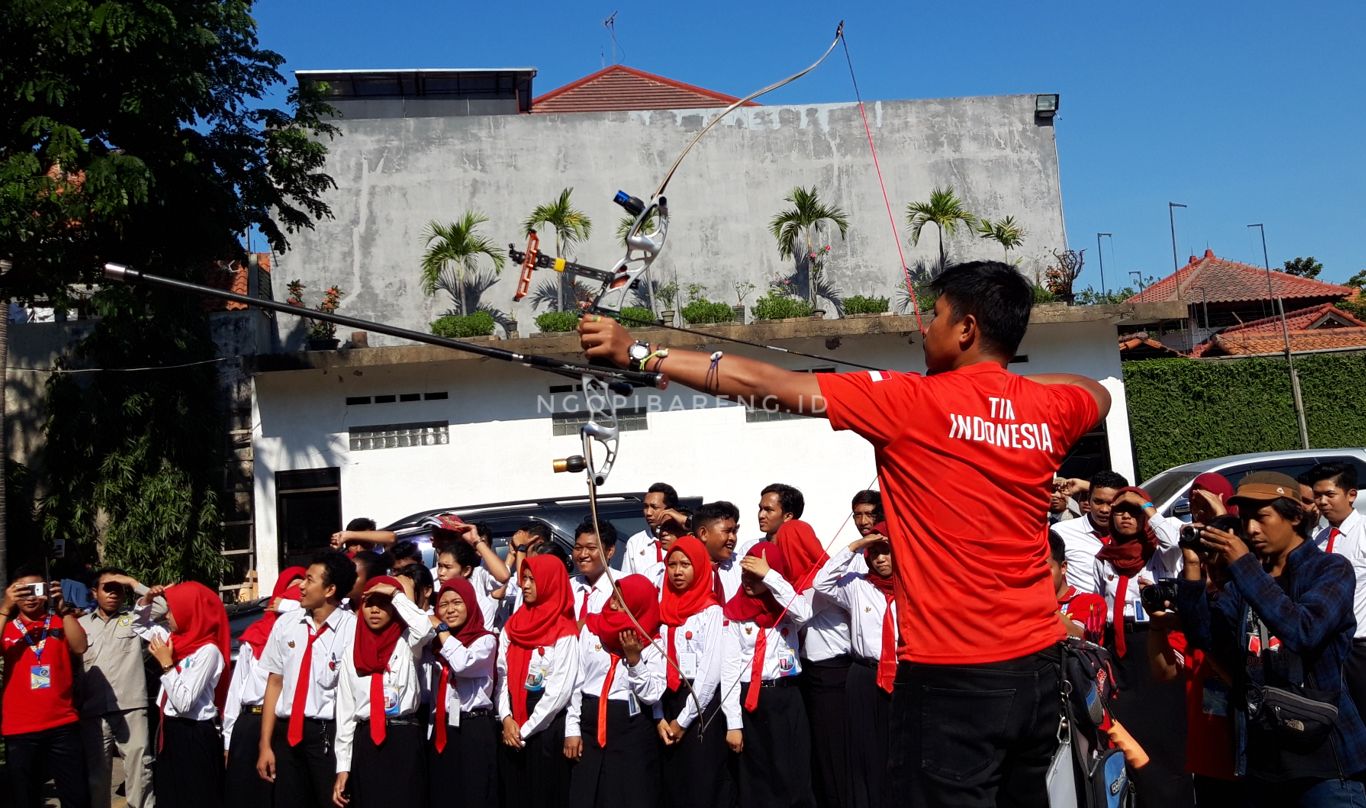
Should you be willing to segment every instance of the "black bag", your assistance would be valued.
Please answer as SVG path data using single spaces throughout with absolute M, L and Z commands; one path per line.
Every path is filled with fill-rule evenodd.
M 1318 748 L 1328 739 L 1337 723 L 1338 708 L 1326 691 L 1310 688 L 1305 683 L 1301 660 L 1297 654 L 1291 654 L 1291 682 L 1288 687 L 1250 684 L 1245 697 L 1249 719 L 1268 732 L 1287 749 L 1294 752 L 1310 752 Z M 1264 676 L 1270 669 L 1269 634 L 1264 623 L 1258 617 L 1258 628 L 1261 644 L 1260 654 Z
M 1079 638 L 1068 638 L 1063 645 L 1063 675 L 1072 718 L 1076 731 L 1089 735 L 1096 733 L 1110 708 L 1110 704 L 1116 692 L 1116 681 L 1109 651 L 1102 646 Z
M 1059 729 L 1060 745 L 1049 768 L 1048 779 L 1050 805 L 1054 808 L 1078 806 L 1082 808 L 1132 808 L 1137 797 L 1122 754 L 1117 748 L 1110 748 L 1100 729 L 1116 690 L 1114 674 L 1109 651 L 1101 646 L 1078 638 L 1068 638 L 1062 649 L 1062 671 L 1063 719 Z

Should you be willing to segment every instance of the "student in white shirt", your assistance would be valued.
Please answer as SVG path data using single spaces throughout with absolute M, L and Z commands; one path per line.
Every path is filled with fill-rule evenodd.
M 1357 623 L 1351 649 L 1344 665 L 1344 681 L 1359 712 L 1366 710 L 1366 519 L 1356 509 L 1358 478 L 1356 467 L 1350 463 L 1329 462 L 1315 465 L 1302 478 L 1311 488 L 1315 506 L 1323 524 L 1313 536 L 1313 542 L 1323 551 L 1342 555 L 1351 562 L 1356 576 L 1353 609 Z
M 497 556 L 484 540 L 479 539 L 478 548 L 463 540 L 458 539 L 442 543 L 437 552 L 436 574 L 438 586 L 455 577 L 462 577 L 469 581 L 478 600 L 477 606 L 485 628 L 491 631 L 496 629 L 500 602 L 516 589 L 515 583 L 511 583 L 507 566 Z M 495 569 L 485 566 L 488 562 L 480 551 L 486 548 L 498 565 Z M 466 525 L 467 531 L 462 535 L 477 535 L 475 525 Z
M 134 631 L 149 642 L 149 651 L 161 667 L 161 686 L 157 701 L 160 712 L 160 727 L 153 773 L 153 785 L 157 804 L 166 808 L 211 808 L 222 805 L 224 764 L 222 740 L 214 723 L 227 692 L 230 637 L 227 615 L 218 593 L 199 583 L 187 582 L 165 587 L 152 587 L 141 599 L 135 612 Z M 156 624 L 152 615 L 153 600 L 163 596 L 168 607 L 165 619 L 170 631 Z
M 566 712 L 579 675 L 578 625 L 570 618 L 569 580 L 562 560 L 549 554 L 526 558 L 519 574 L 523 602 L 504 625 L 497 661 L 497 711 L 503 727 L 499 766 L 505 805 L 552 806 L 564 804 L 570 781 L 570 765 L 564 754 Z
M 436 601 L 436 635 L 431 644 L 437 657 L 430 689 L 433 695 L 432 737 L 428 747 L 428 805 L 452 808 L 480 808 L 498 805 L 497 755 L 499 730 L 493 707 L 498 638 L 486 629 L 479 612 L 476 592 L 470 581 L 458 575 L 443 582 Z
M 259 776 L 274 783 L 274 804 L 314 808 L 331 807 L 336 768 L 334 749 L 336 696 L 342 652 L 353 643 L 356 622 L 355 612 L 341 608 L 341 598 L 351 590 L 357 575 L 357 566 L 341 552 L 325 551 L 315 556 L 299 589 L 301 609 L 284 614 L 273 627 L 259 664 L 268 674 L 261 724 L 257 766 Z
M 658 591 L 644 575 L 627 575 L 616 580 L 618 591 L 601 611 L 590 615 L 580 634 L 580 681 L 572 696 L 566 720 L 564 755 L 574 762 L 567 805 L 571 808 L 626 805 L 649 808 L 660 804 L 660 749 L 653 709 L 666 687 L 664 654 L 656 642 L 660 624 Z
M 295 566 L 280 571 L 264 614 L 241 634 L 239 647 L 226 697 L 223 720 L 223 741 L 227 757 L 225 803 L 229 805 L 270 805 L 272 798 L 272 784 L 257 776 L 256 765 L 264 698 L 268 675 L 259 663 L 272 630 L 282 611 L 299 609 L 299 588 L 308 568 Z
M 728 727 L 726 738 L 731 750 L 739 754 L 739 804 L 751 808 L 810 808 L 816 805 L 811 782 L 811 746 L 807 718 L 796 680 L 801 671 L 799 630 L 812 615 L 809 600 L 799 595 L 783 576 L 788 567 L 777 544 L 762 541 L 751 547 L 741 564 L 745 573 L 740 591 L 725 605 L 724 614 L 729 623 L 723 633 L 723 705 Z
M 640 574 L 658 585 L 663 579 L 664 555 L 668 547 L 655 530 L 666 516 L 675 514 L 680 502 L 674 486 L 658 481 L 649 487 L 643 501 L 643 513 L 646 523 L 646 528 L 630 537 L 622 549 L 624 556 L 620 567 L 621 575 Z
M 423 732 L 418 715 L 421 709 L 421 691 L 417 661 L 423 644 L 434 634 L 431 618 L 409 598 L 411 582 L 391 576 L 375 576 L 366 583 L 353 642 L 342 649 L 336 704 L 336 772 L 332 801 L 340 808 L 349 804 L 357 808 L 420 804 L 427 796 Z
M 616 529 L 610 522 L 602 521 L 599 526 L 601 533 L 595 533 L 592 520 L 586 519 L 576 527 L 572 559 L 578 574 L 571 578 L 570 594 L 572 602 L 572 612 L 579 627 L 583 627 L 589 615 L 601 612 L 612 594 L 611 580 L 606 574 L 607 566 L 617 551 L 618 537 Z
M 1065 541 L 1068 583 L 1079 593 L 1104 594 L 1094 574 L 1096 553 L 1110 541 L 1111 523 L 1111 503 L 1118 491 L 1128 486 L 1128 481 L 1116 472 L 1105 470 L 1091 477 L 1086 490 L 1087 512 L 1080 517 L 1056 523 L 1051 528 Z
M 846 547 L 841 547 L 819 572 L 814 583 L 815 589 L 840 603 L 851 615 L 851 643 L 853 658 L 846 685 L 847 713 L 859 719 L 850 723 L 849 748 L 849 791 L 844 804 L 848 808 L 879 808 L 889 803 L 886 791 L 891 695 L 896 669 L 896 614 L 893 593 L 891 546 L 886 536 L 888 529 L 884 521 L 869 527 L 868 532 Z
M 663 760 L 664 805 L 670 808 L 709 808 L 734 804 L 735 786 L 727 765 L 729 756 L 720 716 L 723 615 L 721 601 L 712 589 L 712 565 L 706 546 L 694 536 L 677 538 L 666 557 L 665 590 L 661 593 L 660 610 L 666 659 L 666 690 L 660 702 L 658 732 L 665 745 Z
M 724 605 L 739 590 L 741 575 L 740 560 L 754 541 L 747 542 L 738 538 L 739 509 L 729 501 L 717 501 L 703 504 L 692 517 L 693 535 L 706 546 L 712 565 L 712 590 Z

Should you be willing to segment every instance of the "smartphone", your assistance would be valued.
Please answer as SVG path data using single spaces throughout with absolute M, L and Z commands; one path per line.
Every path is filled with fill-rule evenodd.
M 39 598 L 46 597 L 47 589 L 47 584 L 41 583 L 34 583 L 23 588 L 29 591 L 24 596 Z M 22 589 L 20 593 L 24 593 Z

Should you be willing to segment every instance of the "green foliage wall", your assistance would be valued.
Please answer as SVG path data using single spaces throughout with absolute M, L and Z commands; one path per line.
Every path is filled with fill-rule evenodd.
M 1131 431 L 1140 481 L 1175 465 L 1224 455 L 1300 448 L 1289 377 L 1284 360 L 1265 358 L 1195 361 L 1174 358 L 1123 363 Z M 1357 393 L 1357 385 L 1366 375 L 1366 354 L 1325 354 L 1295 357 L 1312 448 L 1366 446 L 1366 397 Z

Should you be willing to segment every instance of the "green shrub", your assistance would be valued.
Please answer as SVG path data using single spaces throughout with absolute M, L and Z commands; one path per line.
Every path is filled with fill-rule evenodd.
M 568 311 L 549 311 L 536 316 L 535 321 L 537 327 L 541 332 L 552 333 L 560 333 L 573 331 L 578 327 L 579 317 L 578 312 Z
M 697 299 L 686 305 L 681 312 L 683 319 L 690 324 L 709 324 L 731 322 L 734 318 L 734 312 L 728 304 L 701 299 Z
M 431 324 L 431 332 L 435 335 L 448 338 L 463 338 L 493 335 L 496 323 L 493 318 L 488 312 L 478 311 L 468 315 L 446 315 L 438 319 Z
M 658 317 L 648 309 L 643 307 L 623 307 L 620 313 L 620 321 L 627 326 L 652 325 L 658 323 Z
M 1035 284 L 1031 284 L 1033 291 L 1033 303 L 1040 304 L 1058 302 L 1059 298 L 1051 291 L 1043 286 Z
M 859 295 L 854 295 L 844 299 L 843 308 L 845 314 L 877 314 L 889 311 L 890 301 L 885 297 L 870 297 Z
M 756 301 L 753 310 L 753 314 L 756 319 L 771 320 L 805 317 L 811 316 L 814 312 L 813 307 L 806 301 L 770 291 Z

